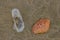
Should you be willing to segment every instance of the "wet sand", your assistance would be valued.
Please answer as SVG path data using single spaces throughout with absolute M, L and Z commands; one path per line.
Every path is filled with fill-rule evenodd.
M 60 40 L 60 0 L 0 0 L 0 40 Z M 23 32 L 19 33 L 18 33 L 14 30 L 13 29 L 13 25 L 12 21 L 11 10 L 14 8 L 18 8 L 20 11 L 23 17 L 25 24 L 25 28 Z M 51 21 L 50 28 L 48 32 L 47 33 L 34 35 L 31 31 L 31 29 L 34 23 L 39 19 L 41 18 L 49 18 Z

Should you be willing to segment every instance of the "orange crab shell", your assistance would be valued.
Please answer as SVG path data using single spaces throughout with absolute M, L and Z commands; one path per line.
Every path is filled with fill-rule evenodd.
M 49 19 L 45 19 L 43 18 L 39 20 L 33 25 L 32 31 L 34 34 L 43 33 L 47 32 L 49 28 L 50 24 L 50 20 Z

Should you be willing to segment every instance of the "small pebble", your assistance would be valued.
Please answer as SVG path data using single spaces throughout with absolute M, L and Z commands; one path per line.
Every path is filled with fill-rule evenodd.
M 46 18 L 42 18 L 36 22 L 33 26 L 32 28 L 32 32 L 35 34 L 44 33 L 48 31 L 50 27 L 50 20 Z

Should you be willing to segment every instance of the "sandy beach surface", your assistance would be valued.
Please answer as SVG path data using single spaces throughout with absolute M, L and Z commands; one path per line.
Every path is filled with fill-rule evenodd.
M 60 40 L 60 0 L 0 0 L 0 40 Z M 49 18 L 51 21 L 50 28 L 48 32 L 47 33 L 34 35 L 31 31 L 33 24 L 39 19 L 41 18 Z M 21 13 L 25 24 L 25 28 L 23 32 L 19 33 L 17 33 L 14 29 L 13 31 L 13 26 L 12 19 L 11 10 L 14 8 L 18 8 L 19 9 Z

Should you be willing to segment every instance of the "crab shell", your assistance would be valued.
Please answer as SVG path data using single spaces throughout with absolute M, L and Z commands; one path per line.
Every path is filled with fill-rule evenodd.
M 39 20 L 33 25 L 32 30 L 32 31 L 34 34 L 43 33 L 44 33 L 48 31 L 50 26 L 50 20 L 45 18 L 43 18 Z

